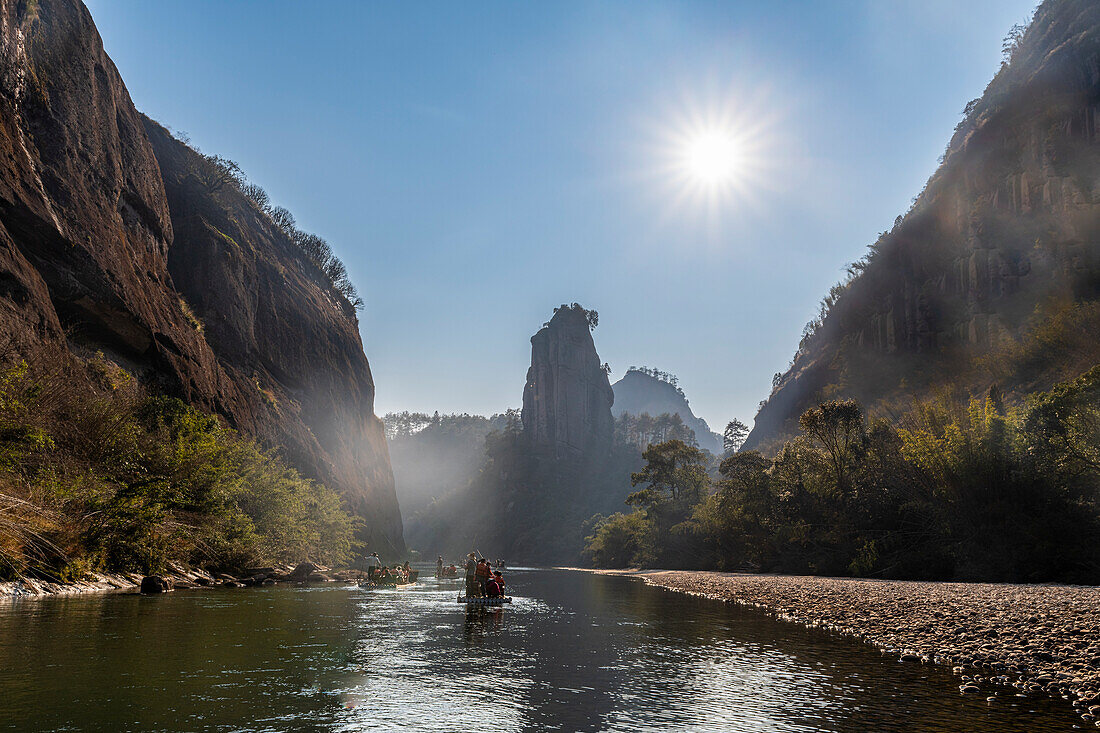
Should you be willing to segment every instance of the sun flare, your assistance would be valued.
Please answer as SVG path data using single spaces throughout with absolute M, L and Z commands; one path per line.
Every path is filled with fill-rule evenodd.
M 723 131 L 704 131 L 685 141 L 683 153 L 683 164 L 688 175 L 704 186 L 718 186 L 731 183 L 739 173 L 740 155 L 739 146 L 731 133 Z
M 646 122 L 645 169 L 640 179 L 648 184 L 662 220 L 707 230 L 708 241 L 718 242 L 728 235 L 731 226 L 742 226 L 762 215 L 771 193 L 789 182 L 794 149 L 783 133 L 788 110 L 784 101 L 776 98 L 770 85 L 718 81 L 701 84 L 702 91 L 688 91 L 688 86 L 665 98 L 656 115 Z

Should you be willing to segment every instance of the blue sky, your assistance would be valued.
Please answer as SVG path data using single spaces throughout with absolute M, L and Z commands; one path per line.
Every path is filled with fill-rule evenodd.
M 750 423 L 773 375 L 785 368 L 819 299 L 908 204 L 932 173 L 967 100 L 979 96 L 999 65 L 1001 41 L 1011 24 L 1027 20 L 1036 0 L 954 0 L 811 2 L 355 2 L 90 0 L 88 6 L 138 108 L 208 151 L 232 158 L 307 230 L 329 239 L 367 303 L 360 326 L 377 385 L 376 409 L 492 413 L 520 404 L 532 335 L 560 303 L 577 301 L 600 312 L 595 344 L 617 380 L 629 365 L 647 365 L 677 374 L 695 410 L 717 431 L 733 416 Z M 683 139 L 716 126 L 735 138 L 743 153 L 733 184 L 716 193 L 686 183 L 679 163 Z

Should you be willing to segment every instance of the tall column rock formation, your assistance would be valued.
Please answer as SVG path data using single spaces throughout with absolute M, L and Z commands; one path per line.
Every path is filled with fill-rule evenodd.
M 549 449 L 558 458 L 575 458 L 584 455 L 607 454 L 613 438 L 614 420 L 611 410 L 614 394 L 596 351 L 585 310 L 577 306 L 561 306 L 548 323 L 531 338 L 532 355 L 523 396 L 522 422 L 527 439 L 535 449 Z

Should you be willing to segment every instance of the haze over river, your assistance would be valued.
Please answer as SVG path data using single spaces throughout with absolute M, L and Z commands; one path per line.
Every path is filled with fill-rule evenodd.
M 183 591 L 157 596 L 107 594 L 15 600 L 0 603 L 0 721 L 2 730 L 213 731 L 507 730 L 616 731 L 986 731 L 1039 733 L 1083 728 L 1067 702 L 1042 696 L 1016 697 L 1002 689 L 992 704 L 982 695 L 961 695 L 948 669 L 899 662 L 855 641 L 773 620 L 756 611 L 649 587 L 634 579 L 555 570 L 516 570 L 506 573 L 515 604 L 498 612 L 467 615 L 455 602 L 459 584 L 430 579 L 400 590 L 369 590 L 336 585 Z

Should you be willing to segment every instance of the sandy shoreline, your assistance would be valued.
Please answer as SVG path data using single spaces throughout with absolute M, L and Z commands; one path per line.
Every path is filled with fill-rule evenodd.
M 989 685 L 1008 687 L 1011 693 L 1044 691 L 1069 698 L 1084 720 L 1100 726 L 1100 587 L 950 583 L 739 574 L 702 571 L 619 570 L 587 571 L 638 577 L 651 585 L 758 608 L 779 619 L 852 636 L 911 662 L 950 665 L 962 679 L 961 692 L 972 694 L 992 694 Z

